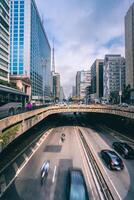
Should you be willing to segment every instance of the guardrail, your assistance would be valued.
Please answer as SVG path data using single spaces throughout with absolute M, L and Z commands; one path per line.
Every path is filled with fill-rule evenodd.
M 96 177 L 100 188 L 101 190 L 102 196 L 100 193 L 99 195 L 101 200 L 114 200 L 114 198 L 111 192 L 111 191 L 108 186 L 106 181 L 105 180 L 101 171 L 93 155 L 91 150 L 90 150 L 89 146 L 86 141 L 80 129 L 79 130 L 79 134 L 84 147 L 88 156 L 88 158 L 94 171 Z

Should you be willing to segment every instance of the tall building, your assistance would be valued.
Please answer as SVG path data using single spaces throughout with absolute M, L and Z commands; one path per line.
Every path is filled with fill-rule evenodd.
M 125 49 L 126 65 L 126 85 L 129 85 L 130 83 L 131 88 L 134 89 L 134 2 L 131 7 L 129 9 L 125 17 Z
M 4 81 L 9 82 L 9 51 L 10 53 L 9 48 L 9 44 L 10 40 L 9 35 L 10 35 L 9 30 L 9 0 L 2 0 L 2 1 L 0 0 L 0 80 Z
M 18 77 L 26 79 L 28 77 L 31 82 L 31 96 L 33 102 L 41 102 L 49 99 L 50 95 L 51 73 L 51 49 L 42 23 L 39 14 L 34 0 L 11 0 L 10 9 L 11 7 L 10 18 L 11 18 L 10 23 L 10 28 L 11 26 L 10 33 L 10 71 L 12 79 L 15 77 L 16 81 Z
M 60 100 L 60 74 L 58 73 L 53 73 L 53 94 L 54 100 L 57 100 L 55 99 Z
M 91 67 L 91 90 L 92 96 L 94 99 L 98 99 L 102 97 L 103 95 L 103 64 L 104 60 L 102 59 L 96 59 L 92 66 Z
M 75 97 L 76 95 L 76 86 L 72 86 L 72 97 Z
M 62 102 L 65 98 L 65 96 L 64 91 L 62 85 L 60 88 L 60 101 Z
M 105 55 L 103 71 L 103 96 L 108 99 L 109 99 L 112 92 L 119 94 L 119 92 L 123 90 L 125 83 L 125 73 L 126 67 L 125 62 L 125 58 L 121 57 L 121 55 Z M 121 89 L 120 87 L 121 84 Z
M 84 100 L 84 99 L 86 95 L 86 89 L 90 84 L 91 86 L 91 73 L 90 71 L 86 71 L 82 70 L 84 71 L 78 71 L 76 75 L 76 96 L 82 100 Z

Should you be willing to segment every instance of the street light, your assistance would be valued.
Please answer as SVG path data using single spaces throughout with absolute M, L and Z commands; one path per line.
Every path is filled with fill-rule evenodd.
M 119 78 L 120 84 L 119 82 L 120 86 L 119 93 L 120 101 L 120 105 L 122 102 L 122 79 L 121 81 L 122 75 L 121 76 L 122 71 L 122 67 L 121 58 L 120 59 L 120 64 L 119 71 L 120 69 L 119 74 Z

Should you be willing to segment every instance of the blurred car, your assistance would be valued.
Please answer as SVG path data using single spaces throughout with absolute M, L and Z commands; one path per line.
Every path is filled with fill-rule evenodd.
M 126 103 L 122 103 L 118 105 L 121 107 L 128 107 L 128 104 Z
M 114 142 L 112 145 L 113 148 L 124 158 L 134 158 L 134 149 L 127 144 L 128 143 L 120 142 Z
M 101 156 L 104 161 L 110 170 L 122 170 L 124 167 L 123 161 L 122 160 L 114 151 L 106 149 L 107 150 L 103 150 L 99 153 L 101 153 Z
M 82 170 L 78 168 L 71 168 L 70 170 L 69 168 L 68 177 L 68 182 L 67 186 L 68 190 L 67 192 L 68 200 L 89 200 L 88 193 L 84 177 Z

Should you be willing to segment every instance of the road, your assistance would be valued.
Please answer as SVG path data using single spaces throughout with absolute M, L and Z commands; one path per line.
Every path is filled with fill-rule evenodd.
M 34 199 L 38 200 L 47 199 L 61 200 L 66 199 L 66 188 L 67 176 L 68 168 L 73 167 L 77 167 L 82 169 L 86 178 L 90 199 L 93 199 L 93 195 L 97 195 L 93 184 L 90 189 L 91 182 L 90 174 L 82 149 L 78 136 L 77 129 L 71 126 L 64 126 L 53 129 L 50 136 L 45 140 L 38 150 L 33 156 L 27 164 L 22 170 L 13 183 L 6 192 L 1 199 L 6 200 L 12 199 L 15 200 L 19 200 L 26 199 L 24 200 Z M 45 160 L 50 160 L 50 171 L 46 180 L 43 186 L 41 186 L 40 179 L 40 170 L 42 165 Z M 61 142 L 60 137 L 63 131 L 66 135 L 66 139 L 64 143 Z
M 101 149 L 110 148 L 113 141 L 119 139 L 116 135 L 115 139 L 114 135 L 107 132 L 91 126 L 89 121 L 82 116 L 75 117 L 71 114 L 65 114 L 59 116 L 58 122 L 54 121 L 53 123 L 57 123 L 57 127 L 53 126 L 53 129 L 51 133 L 28 162 L 2 197 L 1 200 L 32 200 L 36 199 L 41 200 L 66 200 L 66 190 L 67 176 L 68 168 L 73 167 L 78 167 L 82 169 L 85 177 L 90 199 L 99 199 L 96 191 L 95 186 L 90 173 L 79 138 L 78 131 L 77 127 L 80 127 L 88 143 L 93 149 L 95 153 L 98 158 L 98 163 L 103 169 L 105 174 L 117 192 L 120 199 L 129 200 L 134 200 L 134 169 L 133 171 L 134 161 L 132 160 L 124 160 L 125 165 L 125 169 L 120 172 L 115 171 L 111 171 L 105 166 L 100 157 L 99 153 Z M 42 187 L 40 181 L 40 170 L 42 165 L 45 160 L 50 160 L 50 171 L 46 180 L 46 181 Z M 60 137 L 63 132 L 66 134 L 66 139 L 64 143 L 60 142 Z

